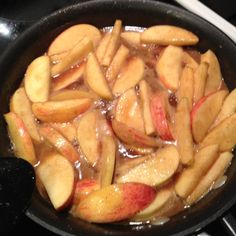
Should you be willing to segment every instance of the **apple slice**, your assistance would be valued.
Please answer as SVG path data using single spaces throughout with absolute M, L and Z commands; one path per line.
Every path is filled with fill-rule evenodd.
M 35 155 L 35 152 L 31 137 L 30 136 L 22 120 L 19 116 L 12 112 L 10 112 L 4 115 L 4 117 L 8 126 L 9 135 L 13 145 L 14 152 L 16 156 L 23 159 L 27 161 L 32 165 L 34 165 L 37 163 L 37 159 Z
M 95 51 L 95 54 L 100 64 L 102 64 L 102 61 L 109 43 L 111 37 L 111 33 L 109 32 L 105 34 L 98 45 Z
M 90 53 L 88 57 L 88 58 L 85 70 L 85 79 L 89 87 L 97 94 L 101 97 L 107 99 L 112 99 L 112 95 L 109 87 L 101 68 L 97 59 L 94 53 Z
M 55 153 L 50 155 L 43 159 L 39 165 L 36 170 L 38 176 L 42 182 L 46 190 L 52 204 L 56 210 L 61 210 L 68 206 L 72 199 L 74 188 L 75 176 L 74 169 L 71 163 L 63 156 L 59 154 Z
M 213 92 L 214 92 L 220 88 L 222 80 L 222 78 L 219 61 L 213 51 L 209 50 L 208 51 L 204 53 L 201 57 L 201 62 L 205 62 L 209 64 L 208 71 L 208 75 L 206 83 L 205 91 L 205 95 L 207 95 Z
M 141 39 L 140 41 L 141 32 L 137 32 L 127 31 L 126 32 L 122 32 L 121 35 L 121 39 L 130 46 L 137 47 L 141 46 Z
M 184 50 L 182 59 L 185 66 L 192 68 L 194 72 L 195 72 L 195 71 L 198 67 L 199 65 L 197 61 L 187 52 L 185 52 Z
M 235 113 L 236 109 L 236 89 L 230 92 L 230 93 L 226 98 L 222 106 L 220 111 L 214 124 L 215 125 L 219 124 L 222 121 L 226 118 L 234 113 Z
M 212 125 L 220 110 L 224 100 L 228 92 L 224 90 L 220 90 L 220 91 L 215 92 L 206 96 L 205 96 L 196 103 L 191 112 L 192 133 L 195 141 L 198 143 L 202 141 L 211 125 Z
M 178 89 L 179 85 L 179 80 L 181 75 L 182 69 L 182 65 L 183 49 L 180 47 L 169 45 L 171 46 L 166 47 L 163 53 L 158 61 L 157 61 L 155 69 L 161 81 L 166 87 L 167 88 L 174 91 Z
M 116 153 L 116 145 L 115 141 L 113 137 L 109 135 L 104 135 L 102 138 L 101 142 L 102 146 L 101 155 L 100 167 L 99 168 L 101 172 L 100 175 L 100 180 L 101 186 L 102 188 L 110 185 L 112 182 L 114 172 Z
M 127 58 L 129 54 L 129 49 L 123 45 L 121 45 L 114 56 L 113 59 L 110 64 L 106 72 L 106 78 L 109 83 L 112 84 L 114 83 L 117 76 L 122 66 Z
M 92 100 L 87 98 L 82 98 L 84 99 L 76 99 L 61 101 L 51 101 L 43 103 L 33 103 L 32 106 L 32 110 L 35 116 L 40 120 L 46 122 L 66 122 L 70 121 L 80 114 L 84 112 L 91 106 L 92 102 Z
M 106 48 L 105 53 L 102 60 L 101 65 L 105 66 L 109 66 L 112 60 L 119 45 L 121 29 L 122 29 L 122 21 L 120 20 L 116 20 L 114 26 L 112 30 L 110 39 Z
M 71 84 L 82 79 L 85 68 L 85 63 L 81 63 L 79 66 L 75 66 L 75 67 L 68 70 L 59 76 L 53 79 L 52 84 L 52 91 L 57 91 L 61 89 L 65 88 Z
M 124 93 L 124 92 L 130 88 L 134 87 L 135 85 L 139 83 L 139 81 L 143 78 L 144 74 L 144 64 L 143 60 L 140 57 L 134 56 L 130 58 L 129 59 L 122 69 L 116 80 L 112 90 L 112 93 L 115 95 Z
M 83 154 L 84 154 L 87 161 L 89 163 L 93 166 L 95 165 L 100 156 L 100 142 L 98 138 L 98 134 L 97 130 L 98 124 L 98 119 L 100 119 L 100 114 L 98 110 L 94 110 L 92 111 L 87 113 L 83 116 L 80 119 L 77 126 L 77 139 L 78 141 Z
M 31 107 L 31 104 L 25 92 L 25 90 L 22 86 L 22 88 L 17 89 L 11 98 L 10 103 L 10 110 L 20 117 L 24 123 L 32 139 L 38 142 L 41 142 L 37 127 L 36 122 L 33 115 Z
M 143 114 L 144 123 L 145 131 L 147 135 L 153 134 L 155 132 L 155 128 L 153 124 L 150 107 L 150 97 L 152 96 L 152 92 L 150 87 L 148 83 L 144 80 L 141 80 L 139 84 L 139 89 L 141 101 L 142 108 Z
M 127 183 L 125 184 L 114 184 L 93 192 L 80 202 L 74 210 L 73 214 L 78 217 L 82 219 L 90 222 L 101 223 L 106 223 L 118 221 L 128 219 L 134 216 L 138 212 L 143 209 L 151 203 L 154 199 L 156 195 L 156 191 L 151 187 L 143 184 L 135 183 Z
M 51 68 L 50 64 L 50 60 L 48 56 L 40 56 L 32 61 L 30 65 L 27 68 L 24 78 L 24 84 L 26 93 L 29 98 L 32 102 L 44 102 L 48 100 L 50 86 L 51 76 L 50 72 Z
M 115 114 L 115 118 L 116 120 L 125 124 L 130 127 L 135 129 L 143 133 L 145 132 L 144 129 L 144 122 L 141 108 L 135 91 L 133 87 L 121 95 L 116 105 Z
M 167 104 L 166 106 L 167 100 L 166 96 L 163 92 L 159 92 L 159 93 L 154 94 L 151 99 L 150 106 L 151 114 L 153 123 L 156 130 L 161 139 L 166 140 L 173 140 L 173 137 L 170 130 L 170 126 L 168 121 L 167 118 Z
M 203 140 L 200 146 L 203 147 L 213 144 L 219 144 L 219 148 L 221 152 L 225 151 L 229 151 L 233 149 L 236 144 L 236 115 L 235 113 L 225 119 L 211 130 L 206 136 Z
M 144 148 L 146 147 L 137 147 L 132 145 L 126 144 L 124 144 L 124 146 L 127 150 L 127 151 L 132 153 L 134 154 L 141 155 L 145 155 L 153 153 L 155 150 L 154 148 L 148 147 Z
M 42 125 L 39 130 L 40 133 L 46 141 L 50 143 L 54 148 L 64 156 L 73 164 L 79 161 L 80 159 L 79 153 L 78 152 L 74 147 L 64 136 L 51 126 L 47 124 Z
M 79 24 L 70 27 L 57 36 L 51 44 L 48 50 L 48 54 L 51 58 L 52 57 L 56 54 L 57 54 L 57 59 L 62 59 L 63 57 L 63 52 L 67 52 L 73 48 L 76 44 L 86 36 L 88 38 L 92 41 L 94 47 L 96 47 L 97 46 L 101 39 L 101 32 L 95 26 L 88 24 Z
M 141 42 L 146 43 L 152 43 L 160 45 L 171 45 L 182 46 L 193 45 L 197 44 L 199 40 L 197 36 L 191 32 L 185 29 L 176 26 L 166 25 L 157 25 L 148 28 L 144 30 L 141 34 Z
M 130 127 L 125 124 L 120 122 L 115 119 L 113 119 L 112 122 L 112 126 L 113 130 L 119 139 L 123 141 L 124 143 L 133 145 L 139 147 L 159 147 L 163 146 L 163 142 L 155 138 L 148 136 L 141 132 L 135 129 Z
M 221 154 L 220 155 L 213 165 L 206 174 L 201 180 L 197 186 L 193 191 L 188 197 L 186 200 L 189 205 L 191 205 L 201 199 L 210 189 L 212 185 L 219 177 L 223 175 L 225 171 L 230 164 L 231 161 L 233 157 L 233 154 L 230 152 L 225 152 Z
M 116 178 L 116 182 L 119 183 L 134 182 L 146 184 L 152 186 L 158 186 L 169 180 L 174 174 L 176 172 L 179 165 L 179 154 L 175 146 L 169 145 L 164 148 L 160 149 L 155 153 L 150 155 L 150 157 L 142 163 L 130 169 L 124 174 Z
M 194 93 L 193 97 L 194 103 L 198 102 L 204 95 L 206 83 L 207 78 L 208 74 L 208 69 L 209 65 L 205 62 L 201 62 L 197 69 L 196 70 L 194 74 Z
M 51 69 L 51 75 L 54 76 L 55 76 L 64 72 L 70 68 L 71 67 L 77 64 L 83 60 L 93 49 L 93 45 L 91 40 L 89 38 L 85 37 L 84 37 L 69 51 L 68 52 L 61 60 L 58 64 L 53 65 Z
M 188 196 L 194 189 L 197 185 L 201 179 L 207 172 L 219 156 L 219 146 L 216 144 L 212 144 L 214 145 L 211 145 L 201 149 L 195 154 L 194 159 L 194 163 L 191 167 L 187 167 L 187 168 L 183 170 L 176 182 L 175 185 L 175 190 L 178 195 L 182 198 L 187 198 Z
M 177 144 L 177 148 L 179 152 L 180 156 L 181 163 L 184 165 L 191 165 L 193 162 L 193 141 L 191 129 L 190 114 L 188 103 L 188 99 L 186 98 L 182 98 L 179 103 L 177 107 L 177 110 L 175 114 L 175 129 Z

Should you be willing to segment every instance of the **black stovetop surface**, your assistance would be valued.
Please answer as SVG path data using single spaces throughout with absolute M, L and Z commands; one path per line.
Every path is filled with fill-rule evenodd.
M 34 0 L 36 1 L 28 0 L 0 0 L 0 52 L 2 53 L 10 43 L 28 27 L 36 21 L 42 17 L 47 15 L 63 7 L 76 3 L 80 2 L 84 2 L 87 0 Z M 8 235 L 12 236 L 19 235 L 35 235 L 53 236 L 57 235 L 45 229 L 40 226 L 27 217 L 23 215 L 16 226 L 12 230 L 12 232 Z M 232 23 L 236 25 L 236 0 L 202 0 L 203 4 L 204 3 L 214 10 L 226 19 Z M 225 228 L 220 219 L 218 219 L 206 227 L 200 230 L 193 235 L 221 235 L 219 236 L 227 235 Z M 12 29 L 12 31 L 10 34 L 5 32 L 1 26 L 6 25 Z M 236 205 L 229 210 L 231 214 L 236 217 Z M 174 5 L 178 5 L 172 1 L 166 0 L 168 1 L 163 1 Z

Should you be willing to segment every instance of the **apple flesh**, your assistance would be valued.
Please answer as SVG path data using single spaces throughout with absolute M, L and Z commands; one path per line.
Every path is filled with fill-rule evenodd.
M 44 186 L 46 190 L 50 200 L 53 206 L 56 210 L 61 210 L 68 206 L 72 199 L 74 189 L 75 177 L 74 169 L 71 163 L 63 156 L 59 154 L 55 153 L 50 155 L 43 159 L 39 165 L 36 170 L 37 174 Z
M 180 159 L 179 154 L 175 146 L 170 145 L 160 149 L 155 153 L 150 155 L 150 157 L 142 163 L 130 169 L 122 175 L 116 178 L 116 182 L 119 183 L 134 182 L 146 184 L 152 186 L 158 186 L 169 180 L 174 174 L 177 170 L 179 163 Z
M 122 32 L 121 35 L 121 39 L 130 46 L 134 47 L 138 48 L 137 47 L 141 46 L 141 42 L 140 38 L 141 34 L 140 32 L 136 32 L 129 31 L 125 32 Z
M 195 72 L 195 71 L 198 67 L 199 65 L 197 61 L 187 52 L 184 51 L 183 54 L 182 61 L 185 66 L 192 68 L 194 72 Z
M 109 32 L 105 34 L 101 40 L 95 51 L 95 54 L 99 63 L 102 64 L 102 61 L 104 56 L 109 42 L 111 37 L 111 33 Z
M 34 147 L 32 141 L 32 140 L 22 120 L 19 116 L 12 112 L 10 112 L 4 115 L 4 117 L 8 126 L 9 135 L 14 147 L 14 152 L 16 156 L 23 159 L 27 161 L 32 165 L 34 165 L 37 163 L 37 159 L 35 153 Z
M 40 56 L 32 61 L 30 65 L 27 68 L 24 79 L 24 85 L 26 93 L 29 98 L 32 102 L 44 102 L 48 100 L 49 93 L 50 87 L 51 76 L 50 72 L 51 68 L 50 64 L 50 60 L 48 56 Z
M 114 184 L 93 192 L 80 202 L 74 211 L 74 215 L 82 219 L 90 222 L 99 223 L 106 223 L 124 220 L 132 217 L 138 212 L 148 206 L 154 199 L 156 195 L 156 191 L 151 187 L 143 184 L 135 183 L 128 183 L 124 184 Z

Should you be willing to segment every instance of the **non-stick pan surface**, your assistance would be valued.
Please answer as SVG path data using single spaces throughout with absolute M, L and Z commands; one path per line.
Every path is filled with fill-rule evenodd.
M 202 19 L 190 13 L 178 8 L 162 3 L 151 1 L 126 0 L 108 1 L 103 0 L 101 1 L 92 1 L 72 6 L 61 10 L 43 19 L 31 27 L 17 39 L 0 59 L 0 97 L 1 105 L 0 110 L 1 114 L 0 121 L 0 156 L 9 156 L 10 150 L 9 151 L 10 144 L 5 123 L 2 115 L 8 111 L 10 97 L 14 91 L 20 84 L 27 66 L 33 59 L 46 51 L 48 46 L 55 36 L 71 25 L 79 23 L 89 23 L 99 27 L 109 26 L 113 25 L 115 19 L 121 19 L 124 25 L 148 27 L 157 24 L 168 24 L 180 26 L 190 30 L 199 36 L 201 42 L 197 45 L 197 49 L 204 53 L 207 49 L 212 49 L 218 57 L 220 62 L 223 76 L 229 88 L 232 89 L 236 87 L 236 45 L 222 33 L 213 26 Z M 51 206 L 41 198 L 36 190 L 33 196 L 31 205 L 26 214 L 33 220 L 50 230 L 61 235 L 127 235 L 166 235 L 179 234 L 184 235 L 203 227 L 221 215 L 236 202 L 236 176 L 235 172 L 236 166 L 236 160 L 234 159 L 230 168 L 227 173 L 228 178 L 224 186 L 212 192 L 197 204 L 174 217 L 163 226 L 145 225 L 137 226 L 133 225 L 111 224 L 90 224 L 74 218 L 66 213 L 56 213 Z

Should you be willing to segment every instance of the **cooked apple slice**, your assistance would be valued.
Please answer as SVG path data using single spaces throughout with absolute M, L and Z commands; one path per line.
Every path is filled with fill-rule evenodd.
M 180 156 L 181 163 L 185 165 L 189 165 L 192 164 L 193 160 L 193 141 L 191 129 L 190 114 L 190 112 L 188 104 L 188 99 L 186 98 L 182 98 L 179 103 L 177 107 L 177 110 L 175 116 L 175 129 L 177 144 L 177 148 L 179 152 Z
M 127 32 L 122 32 L 121 35 L 121 39 L 125 41 L 125 42 L 129 44 L 129 46 L 138 47 L 141 45 L 141 41 L 140 39 L 141 33 L 139 32 L 125 31 Z
M 158 147 L 163 146 L 163 142 L 155 138 L 148 136 L 141 132 L 135 129 L 130 127 L 125 124 L 120 122 L 115 119 L 113 119 L 112 122 L 112 126 L 113 130 L 119 139 L 121 139 L 124 143 L 133 145 L 139 147 Z
M 157 62 L 155 68 L 159 78 L 166 88 L 173 90 L 177 90 L 179 86 L 179 80 L 181 75 L 182 69 L 182 65 L 183 49 L 180 47 L 173 46 L 169 45 L 164 51 L 160 58 Z
M 157 191 L 156 197 L 155 198 L 151 204 L 143 210 L 139 212 L 135 215 L 133 219 L 137 221 L 147 220 L 149 218 L 155 215 L 155 213 L 159 210 L 166 204 L 168 204 L 168 200 L 169 202 L 172 197 L 173 193 L 173 186 L 167 186 L 169 187 L 165 187 Z
M 100 41 L 101 39 L 101 32 L 95 26 L 88 24 L 79 24 L 70 27 L 57 36 L 51 44 L 48 50 L 48 55 L 53 57 L 57 53 L 57 59 L 62 59 L 63 55 L 62 52 L 67 52 L 73 48 L 76 44 L 86 36 L 88 38 L 92 41 L 94 47 L 96 47 Z M 60 54 L 62 56 L 58 57 Z
M 191 112 L 191 118 L 192 132 L 194 139 L 197 143 L 201 142 L 205 136 L 208 130 L 213 123 L 220 110 L 224 100 L 228 92 L 225 90 L 222 90 L 215 92 L 207 96 L 205 96 L 196 103 Z
M 92 100 L 87 98 L 82 98 L 84 99 L 76 99 L 61 101 L 51 101 L 43 103 L 33 103 L 32 108 L 32 110 L 35 116 L 40 120 L 46 122 L 65 122 L 70 121 L 80 114 L 84 112 L 91 106 Z
M 110 84 L 113 84 L 122 66 L 127 58 L 129 54 L 129 49 L 123 45 L 121 45 L 114 56 L 106 72 L 106 78 Z
M 199 150 L 200 151 L 196 153 L 194 157 L 194 163 L 191 167 L 187 167 L 187 168 L 183 170 L 176 182 L 175 185 L 175 190 L 178 195 L 182 198 L 187 198 L 188 195 L 192 192 L 199 182 L 200 180 L 206 173 L 216 160 L 218 158 L 219 154 L 219 147 L 216 143 L 212 145 L 208 146 Z
M 219 147 L 220 151 L 230 151 L 236 144 L 236 115 L 235 113 L 225 119 L 211 130 L 206 136 L 203 140 L 200 146 L 203 147 L 213 144 L 219 144 Z
M 149 158 L 142 163 L 136 166 L 131 169 L 126 173 L 116 178 L 116 183 L 134 182 L 146 184 L 152 186 L 158 186 L 162 184 L 171 178 L 177 170 L 177 169 L 179 165 L 179 154 L 175 146 L 171 145 L 169 145 L 162 149 L 159 149 L 155 154 L 151 154 Z
M 205 91 L 205 95 L 207 95 L 210 93 L 214 92 L 220 88 L 221 84 L 222 78 L 219 61 L 213 51 L 209 50 L 208 51 L 204 53 L 201 57 L 201 62 L 205 62 L 208 63 L 209 67 L 208 68 L 208 75 L 206 83 Z
M 194 103 L 198 102 L 204 95 L 206 83 L 207 78 L 208 74 L 208 69 L 209 65 L 205 62 L 201 62 L 197 69 L 196 70 L 194 74 L 194 93 L 193 97 Z
M 197 44 L 199 40 L 197 36 L 191 32 L 187 30 L 180 27 L 173 26 L 167 25 L 157 25 L 148 28 L 141 33 L 141 42 L 146 43 L 154 43 L 160 45 L 171 45 L 182 46 L 193 45 Z
M 13 95 L 10 101 L 10 110 L 16 114 L 21 118 L 25 125 L 32 139 L 33 139 L 38 142 L 40 142 L 40 137 L 37 128 L 36 122 L 33 115 L 31 107 L 31 104 L 25 92 L 25 90 L 22 86 L 22 88 L 17 89 Z
M 10 112 L 6 114 L 5 113 L 4 117 L 7 123 L 10 138 L 13 144 L 14 152 L 16 156 L 24 159 L 33 165 L 37 164 L 37 159 L 35 155 L 34 147 L 30 136 L 23 122 L 19 116 L 12 112 Z
M 89 98 L 95 100 L 99 98 L 96 94 L 90 91 L 89 92 L 81 90 L 74 90 L 68 89 L 64 89 L 62 90 L 51 94 L 49 98 L 50 101 L 60 101 L 76 99 Z
M 56 78 L 53 79 L 52 84 L 52 91 L 57 91 L 61 89 L 65 88 L 71 84 L 82 79 L 85 68 L 85 63 L 81 63 L 79 66 L 75 66 L 75 67 L 69 70 L 68 70 Z
M 105 53 L 103 57 L 101 65 L 105 66 L 109 66 L 118 47 L 119 43 L 121 30 L 122 28 L 122 24 L 121 20 L 116 20 L 114 26 L 112 30 L 110 39 L 106 48 Z
M 143 133 L 145 132 L 144 129 L 144 123 L 142 111 L 135 91 L 133 87 L 124 93 L 120 97 L 116 105 L 115 114 L 115 118 L 116 120 L 125 124 L 130 127 L 135 129 Z
M 141 80 L 139 84 L 139 89 L 141 101 L 142 108 L 143 114 L 144 123 L 145 131 L 147 135 L 153 134 L 155 132 L 155 128 L 153 124 L 150 107 L 150 98 L 152 95 L 151 89 L 149 85 L 145 80 Z
M 51 68 L 50 64 L 50 60 L 48 56 L 40 56 L 32 61 L 31 63 L 28 67 L 25 74 L 24 79 L 24 84 L 26 93 L 31 101 L 34 102 L 44 102 L 48 100 L 50 86 L 51 76 L 50 72 Z
M 168 121 L 167 118 L 166 96 L 164 93 L 160 92 L 153 95 L 151 99 L 150 106 L 151 114 L 153 123 L 156 130 L 161 139 L 166 140 L 173 140 L 173 137 L 170 130 L 170 126 Z
M 127 64 L 125 64 L 117 78 L 113 87 L 112 91 L 114 95 L 123 93 L 130 88 L 134 87 L 143 77 L 144 75 L 144 64 L 143 60 L 140 57 L 134 56 L 127 61 Z
M 178 98 L 179 102 L 182 98 L 186 98 L 188 99 L 188 103 L 189 109 L 192 109 L 193 100 L 194 84 L 194 78 L 193 69 L 189 67 L 184 67 L 184 68 L 181 75 L 180 79 L 180 83 L 178 91 Z
M 99 168 L 101 172 L 100 175 L 100 180 L 101 186 L 102 188 L 107 186 L 111 184 L 112 182 L 114 172 L 116 153 L 116 145 L 115 141 L 113 137 L 109 135 L 104 135 L 102 138 L 101 143 L 102 147 L 101 154 L 101 159 L 100 166 Z
M 154 148 L 148 147 L 137 147 L 132 145 L 126 144 L 124 144 L 124 146 L 127 150 L 127 151 L 132 153 L 134 154 L 141 155 L 145 155 L 153 153 L 155 150 Z
M 100 152 L 99 145 L 100 147 L 100 142 L 98 138 L 98 134 L 97 130 L 98 126 L 98 119 L 100 119 L 100 114 L 97 109 L 87 113 L 83 116 L 81 118 L 78 123 L 77 130 L 77 138 L 81 149 L 86 159 L 92 166 L 95 165 L 100 156 Z
M 46 190 L 52 204 L 56 210 L 61 210 L 68 206 L 72 199 L 74 187 L 75 175 L 73 167 L 71 163 L 63 156 L 59 154 L 55 153 L 50 155 L 43 159 L 39 165 L 36 170 L 38 176 L 42 182 Z
M 73 146 L 64 136 L 51 126 L 47 124 L 44 124 L 44 125 L 40 127 L 39 131 L 46 141 L 50 143 L 54 148 L 64 156 L 73 164 L 81 159 L 78 152 Z
M 109 43 L 111 37 L 111 33 L 109 32 L 104 35 L 96 49 L 95 54 L 100 64 L 102 64 L 102 61 Z
M 88 57 L 88 58 L 85 70 L 85 79 L 88 84 L 89 87 L 97 94 L 103 98 L 108 99 L 112 99 L 112 95 L 109 87 L 101 68 L 97 59 L 94 53 L 90 53 Z
M 93 192 L 80 202 L 73 212 L 73 215 L 82 219 L 90 222 L 101 223 L 105 223 L 118 221 L 128 219 L 134 216 L 138 212 L 143 209 L 151 203 L 154 199 L 156 195 L 155 189 L 149 186 L 143 184 L 135 183 L 128 183 L 124 184 L 114 184 Z
M 193 69 L 194 73 L 195 71 L 198 67 L 199 65 L 197 61 L 187 52 L 186 53 L 184 50 L 182 59 L 184 64 L 184 65 L 189 67 Z
M 93 49 L 93 45 L 91 40 L 89 38 L 85 37 L 84 37 L 63 57 L 59 63 L 52 66 L 51 71 L 51 75 L 54 76 L 55 76 L 64 72 L 71 67 L 77 64 L 83 60 Z
M 215 121 L 214 125 L 220 124 L 219 123 L 229 116 L 233 114 L 236 110 L 236 89 L 234 89 L 226 98 L 217 117 L 216 122 Z
M 233 157 L 233 154 L 230 152 L 225 152 L 221 154 L 220 155 L 213 165 L 206 174 L 201 180 L 197 186 L 193 191 L 188 197 L 186 200 L 189 205 L 191 205 L 196 202 L 204 196 L 210 189 L 215 180 L 224 174 L 225 171 L 230 164 L 231 161 Z

